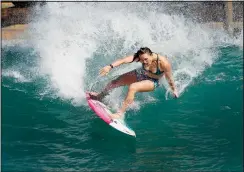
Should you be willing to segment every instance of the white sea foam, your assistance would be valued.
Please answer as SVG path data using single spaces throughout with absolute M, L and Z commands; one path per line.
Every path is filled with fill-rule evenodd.
M 200 75 L 206 68 L 211 66 L 218 56 L 217 47 L 224 43 L 229 43 L 242 46 L 243 39 L 241 36 L 235 39 L 229 37 L 223 32 L 218 32 L 210 30 L 179 15 L 173 15 L 165 14 L 158 10 L 155 4 L 151 3 L 132 3 L 118 2 L 114 3 L 78 2 L 63 3 L 59 2 L 51 2 L 42 8 L 35 8 L 35 17 L 29 28 L 31 44 L 40 55 L 40 74 L 49 78 L 49 86 L 56 90 L 56 95 L 64 99 L 72 100 L 74 104 L 81 105 L 84 101 L 85 96 L 84 92 L 93 83 L 97 81 L 98 69 L 116 59 L 135 52 L 142 46 L 148 46 L 154 51 L 167 56 L 172 63 L 173 69 L 173 73 L 179 94 L 183 94 L 185 89 L 191 84 L 193 79 Z M 118 69 L 113 75 L 128 71 L 136 67 L 137 64 L 131 64 Z M 125 94 L 121 95 L 120 91 L 116 91 L 114 98 L 117 102 L 121 102 Z M 89 58 L 95 64 L 87 69 L 86 63 Z M 168 91 L 169 88 L 164 78 L 160 81 Z M 147 102 L 152 100 L 146 96 Z

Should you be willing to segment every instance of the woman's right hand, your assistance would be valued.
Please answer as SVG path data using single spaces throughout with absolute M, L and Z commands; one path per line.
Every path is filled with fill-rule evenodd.
M 102 76 L 107 75 L 111 69 L 111 66 L 108 65 L 104 67 L 100 70 L 99 74 Z

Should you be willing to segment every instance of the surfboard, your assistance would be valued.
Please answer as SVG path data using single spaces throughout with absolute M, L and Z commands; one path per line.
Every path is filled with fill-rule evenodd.
M 88 104 L 90 107 L 95 113 L 98 117 L 99 117 L 105 122 L 112 127 L 119 131 L 128 135 L 130 135 L 136 137 L 136 135 L 134 131 L 125 123 L 125 121 L 118 119 L 113 119 L 108 115 L 111 114 L 112 114 L 111 109 L 103 103 L 97 100 L 91 99 L 89 95 L 89 92 L 86 92 L 86 97 Z

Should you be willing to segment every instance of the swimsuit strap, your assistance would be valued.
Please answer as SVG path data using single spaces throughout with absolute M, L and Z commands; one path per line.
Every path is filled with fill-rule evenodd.
M 158 62 L 159 58 L 157 53 L 157 71 L 160 71 L 158 66 Z
M 159 74 L 164 73 L 160 71 L 158 64 L 159 58 L 158 53 L 157 55 L 157 69 L 156 74 Z

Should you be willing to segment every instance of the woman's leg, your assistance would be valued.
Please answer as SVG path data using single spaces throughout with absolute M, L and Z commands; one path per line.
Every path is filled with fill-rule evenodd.
M 154 82 L 153 82 L 149 80 L 142 80 L 144 81 L 137 82 L 130 85 L 128 90 L 127 95 L 123 103 L 122 107 L 120 111 L 124 113 L 129 105 L 134 101 L 135 94 L 138 92 L 146 92 L 153 91 L 154 89 Z
M 129 85 L 133 83 L 137 82 L 137 79 L 135 70 L 128 72 L 122 75 L 108 83 L 102 91 L 98 94 L 93 94 L 92 93 L 91 98 L 97 99 L 101 99 L 108 94 L 108 92 L 115 88 L 122 86 Z
M 136 82 L 131 84 L 129 87 L 127 95 L 118 113 L 123 113 L 121 114 L 125 113 L 125 112 L 128 107 L 134 100 L 135 94 L 138 92 L 146 92 L 153 91 L 155 89 L 154 82 L 150 80 L 144 80 L 142 81 Z M 110 116 L 113 118 L 120 118 L 122 117 L 118 114 L 114 114 Z

